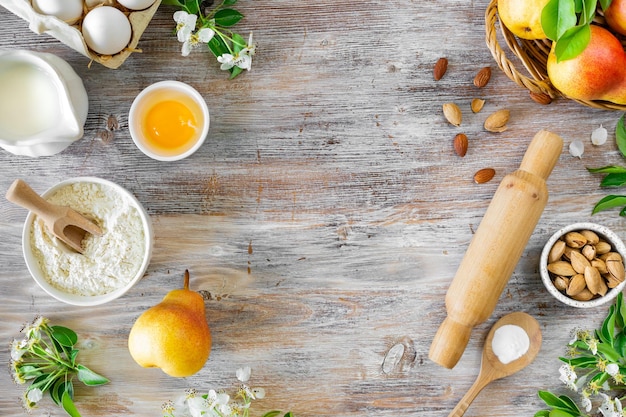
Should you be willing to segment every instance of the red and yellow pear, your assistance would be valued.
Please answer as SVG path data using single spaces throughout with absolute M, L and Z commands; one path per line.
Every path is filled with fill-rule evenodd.
M 549 0 L 498 0 L 498 14 L 501 21 L 513 34 L 520 38 L 532 40 L 539 39 L 544 39 L 547 37 L 542 29 L 541 18 L 542 10 Z
M 203 367 L 209 356 L 211 348 L 211 336 L 205 313 L 205 306 L 203 297 L 198 293 L 189 289 L 189 273 L 185 270 L 184 283 L 184 288 L 173 290 L 166 294 L 162 301 L 141 314 L 134 324 L 129 334 L 128 343 L 129 350 L 134 360 L 142 367 L 157 367 L 167 374 L 174 377 L 185 377 L 195 374 Z
M 591 34 L 589 44 L 581 53 L 572 59 L 557 61 L 554 42 L 547 61 L 547 70 L 549 78 L 554 87 L 569 98 L 588 101 L 595 100 L 608 101 L 617 104 L 626 104 L 626 54 L 619 40 L 608 30 L 596 25 L 591 25 Z
M 626 35 L 626 0 L 612 0 L 610 6 L 605 10 L 604 15 L 607 24 L 611 29 L 613 31 L 622 35 Z

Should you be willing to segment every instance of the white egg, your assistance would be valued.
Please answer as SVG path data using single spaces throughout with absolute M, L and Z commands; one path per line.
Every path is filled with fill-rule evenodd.
M 70 24 L 75 23 L 83 14 L 83 0 L 32 0 L 32 6 L 36 12 L 46 15 L 54 16 Z
M 94 9 L 87 13 L 82 23 L 82 32 L 87 46 L 97 53 L 104 55 L 113 55 L 123 50 L 130 42 L 132 31 L 130 23 L 127 17 L 121 11 L 114 7 L 108 6 L 102 6 Z
M 129 9 L 134 10 L 142 10 L 147 8 L 151 6 L 156 0 L 117 0 L 118 3 Z

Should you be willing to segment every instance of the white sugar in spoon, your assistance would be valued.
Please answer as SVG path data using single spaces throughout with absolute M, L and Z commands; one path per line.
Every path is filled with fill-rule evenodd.
M 459 417 L 463 416 L 465 412 L 475 398 L 486 385 L 493 381 L 513 374 L 519 371 L 528 365 L 533 361 L 540 349 L 542 340 L 542 336 L 538 322 L 531 316 L 522 312 L 515 312 L 504 316 L 493 325 L 489 332 L 484 344 L 480 371 L 476 380 L 472 386 L 449 415 L 448 417 Z M 506 364 L 502 363 L 496 354 L 494 353 L 492 344 L 495 332 L 499 328 L 507 324 L 521 327 L 527 334 L 530 342 L 528 350 L 520 357 Z

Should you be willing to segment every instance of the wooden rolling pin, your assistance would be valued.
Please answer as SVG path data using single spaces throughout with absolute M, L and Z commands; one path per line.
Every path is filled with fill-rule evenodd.
M 450 369 L 454 367 L 462 355 L 468 343 L 473 327 L 485 321 L 492 313 L 502 292 L 515 268 L 540 217 L 548 200 L 546 181 L 558 160 L 564 143 L 558 135 L 542 130 L 537 133 L 529 145 L 518 170 L 505 176 L 497 189 L 477 230 L 471 241 L 463 259 L 447 292 L 445 300 L 447 316 L 439 328 L 431 344 L 429 356 L 432 361 Z

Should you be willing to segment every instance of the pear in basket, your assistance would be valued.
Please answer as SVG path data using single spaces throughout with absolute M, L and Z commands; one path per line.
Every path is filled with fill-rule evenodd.
M 588 101 L 595 100 L 602 100 L 622 105 L 626 103 L 626 54 L 619 40 L 608 30 L 596 25 L 591 25 L 591 34 L 589 43 L 585 49 L 574 58 L 557 62 L 554 42 L 548 57 L 547 64 L 547 72 L 553 86 L 569 98 Z
M 612 0 L 611 5 L 604 11 L 604 16 L 608 25 L 614 32 L 619 34 L 626 35 L 626 0 Z
M 537 39 L 544 39 L 547 37 L 544 32 L 541 23 L 541 18 L 542 10 L 549 0 L 498 0 L 498 14 L 501 21 L 513 34 L 520 38 L 532 40 Z

